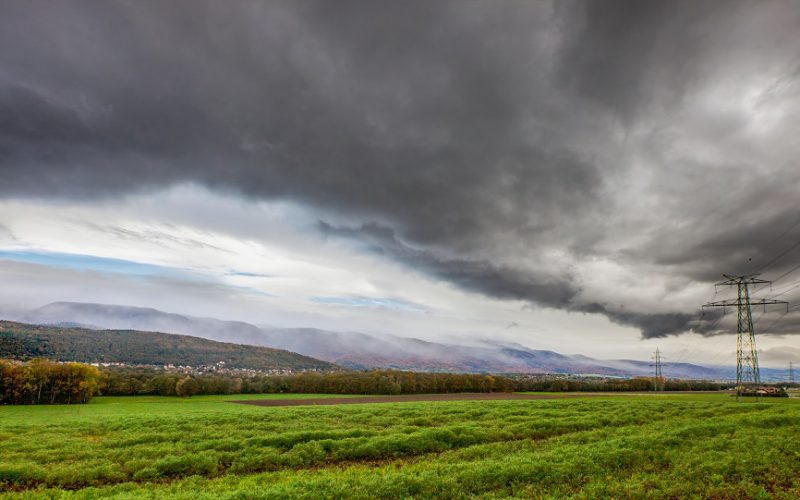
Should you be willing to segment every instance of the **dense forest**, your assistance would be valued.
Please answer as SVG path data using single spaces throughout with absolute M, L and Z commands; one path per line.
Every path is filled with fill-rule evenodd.
M 197 367 L 218 365 L 222 361 L 227 368 L 268 372 L 339 369 L 336 365 L 284 350 L 219 342 L 188 336 L 128 330 L 99 330 L 32 325 L 0 320 L 0 358 L 27 360 L 40 357 L 60 361 L 74 361 L 92 363 L 120 363 L 136 365 L 177 365 Z
M 0 360 L 0 404 L 62 404 L 87 403 L 99 390 L 102 383 L 102 374 L 96 367 L 79 363 L 55 363 L 41 358 L 26 363 Z

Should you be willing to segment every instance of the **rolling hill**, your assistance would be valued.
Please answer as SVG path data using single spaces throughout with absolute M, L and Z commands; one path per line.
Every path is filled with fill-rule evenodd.
M 59 361 L 110 362 L 137 365 L 178 365 L 198 367 L 224 362 L 226 368 L 266 371 L 279 370 L 299 371 L 304 370 L 334 370 L 340 368 L 330 363 L 284 350 L 270 348 L 219 342 L 190 336 L 131 330 L 102 330 L 85 328 L 33 325 L 0 320 L 0 358 L 25 359 L 42 357 Z
M 219 341 L 264 346 L 287 350 L 354 369 L 381 368 L 422 371 L 468 372 L 481 373 L 562 373 L 625 376 L 649 376 L 653 370 L 647 361 L 625 360 L 600 360 L 581 355 L 568 355 L 546 350 L 532 349 L 518 344 L 487 341 L 464 344 L 447 344 L 389 335 L 377 336 L 354 332 L 340 332 L 309 328 L 276 328 L 260 327 L 244 322 L 195 317 L 163 312 L 155 309 L 117 305 L 65 302 L 56 302 L 32 311 L 22 318 L 27 323 L 125 329 L 154 330 L 201 337 Z M 726 367 L 708 367 L 687 363 L 672 363 L 665 367 L 665 376 L 676 378 L 730 379 L 735 376 L 735 369 Z M 762 373 L 768 377 L 771 371 L 766 370 Z

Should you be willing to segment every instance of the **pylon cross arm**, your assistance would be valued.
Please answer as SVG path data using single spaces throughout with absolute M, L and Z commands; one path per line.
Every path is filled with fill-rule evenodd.
M 740 303 L 739 299 L 728 299 L 726 300 L 711 302 L 703 305 L 702 307 L 735 307 L 741 304 Z M 749 301 L 750 305 L 761 305 L 784 304 L 789 304 L 785 301 L 776 300 L 772 299 L 759 299 L 761 300 Z
M 766 284 L 771 283 L 771 281 L 758 278 L 756 278 L 757 274 L 738 276 L 723 274 L 724 277 L 729 278 L 725 281 L 714 284 L 717 286 L 732 285 L 747 284 Z

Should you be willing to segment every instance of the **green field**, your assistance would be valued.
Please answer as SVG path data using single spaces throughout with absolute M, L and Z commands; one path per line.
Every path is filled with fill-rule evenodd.
M 559 400 L 410 403 L 303 407 L 259 407 L 225 402 L 231 399 L 253 399 L 249 396 L 200 396 L 189 399 L 158 397 L 101 397 L 87 405 L 0 407 L 0 487 L 8 497 L 73 496 L 80 498 L 115 497 L 241 498 L 508 497 L 635 497 L 798 498 L 800 494 L 800 400 L 782 399 L 737 403 L 725 395 L 617 396 Z

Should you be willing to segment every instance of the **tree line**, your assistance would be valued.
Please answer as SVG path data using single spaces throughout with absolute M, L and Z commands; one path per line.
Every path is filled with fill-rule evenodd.
M 627 379 L 615 378 L 606 378 L 571 380 L 567 379 L 549 379 L 541 377 L 515 377 L 513 383 L 515 391 L 536 392 L 612 392 L 651 391 L 655 390 L 655 379 L 651 377 L 639 377 Z M 659 385 L 668 391 L 713 391 L 731 388 L 734 384 L 714 381 L 700 380 L 661 379 Z
M 152 370 L 128 368 L 106 371 L 103 395 L 171 395 L 261 393 L 313 393 L 336 394 L 406 394 L 472 392 L 506 392 L 515 390 L 513 382 L 505 377 L 487 375 L 410 372 L 383 370 L 320 373 L 304 373 L 277 376 L 271 375 L 244 377 L 225 375 L 190 375 Z
M 103 395 L 168 395 L 286 393 L 347 394 L 378 394 L 385 395 L 478 392 L 597 392 L 654 391 L 654 379 L 645 377 L 626 379 L 610 378 L 570 379 L 541 376 L 513 376 L 394 371 L 380 370 L 319 373 L 304 373 L 277 376 L 273 375 L 242 377 L 227 375 L 203 375 L 197 376 L 146 369 L 127 368 L 106 371 Z M 732 384 L 712 381 L 667 379 L 661 381 L 659 385 L 669 391 L 693 391 L 718 390 L 730 388 Z
M 101 389 L 102 374 L 96 367 L 79 363 L 57 363 L 42 359 L 36 359 L 29 362 L 0 361 L 0 404 L 66 404 L 87 403 Z
M 542 376 L 498 376 L 494 375 L 415 372 L 383 370 L 317 373 L 309 372 L 287 375 L 267 375 L 239 376 L 228 374 L 197 374 L 148 368 L 112 367 L 101 370 L 93 366 L 79 363 L 56 363 L 41 358 L 28 362 L 0 361 L 0 404 L 35 404 L 86 403 L 96 394 L 121 396 L 136 395 L 187 396 L 206 394 L 313 393 L 328 394 L 383 394 L 388 395 L 475 392 L 509 392 L 513 391 L 558 392 L 650 391 L 654 389 L 654 379 L 648 378 L 617 379 L 613 378 L 591 379 L 550 378 Z M 673 391 L 714 390 L 729 388 L 731 384 L 706 381 L 666 380 L 659 385 Z

